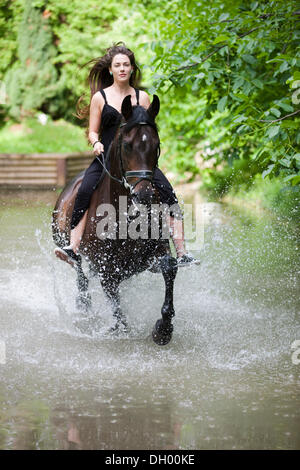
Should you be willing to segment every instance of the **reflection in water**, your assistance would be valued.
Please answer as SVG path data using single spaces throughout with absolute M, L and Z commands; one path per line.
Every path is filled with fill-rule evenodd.
M 76 288 L 74 271 L 54 258 L 49 223 L 53 203 L 46 192 L 48 199 L 41 203 L 35 194 L 29 203 L 0 196 L 1 237 L 0 292 L 0 338 L 6 345 L 6 364 L 0 364 L 0 449 L 239 449 L 270 448 L 293 449 L 300 447 L 299 428 L 300 421 L 299 366 L 292 364 L 291 343 L 300 337 L 299 325 L 297 235 L 293 228 L 262 216 L 258 218 L 247 212 L 238 214 L 231 207 L 213 203 L 205 206 L 205 231 L 204 244 L 198 254 L 203 260 L 201 265 L 179 270 L 175 284 L 175 327 L 172 342 L 164 348 L 156 347 L 151 338 L 151 330 L 159 314 L 164 294 L 164 285 L 160 274 L 144 273 L 122 284 L 122 305 L 132 328 L 128 336 L 112 337 L 105 334 L 112 321 L 111 312 L 96 278 L 90 280 L 94 312 L 101 319 L 99 331 L 93 336 L 83 335 L 73 328 L 73 319 L 77 314 L 74 299 Z

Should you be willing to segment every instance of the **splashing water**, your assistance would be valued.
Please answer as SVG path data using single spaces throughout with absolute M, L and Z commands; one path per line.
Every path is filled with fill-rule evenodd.
M 291 361 L 291 344 L 300 337 L 298 291 L 299 278 L 296 234 L 287 227 L 269 219 L 240 214 L 219 204 L 208 205 L 204 244 L 196 254 L 202 258 L 202 265 L 179 269 L 175 283 L 174 303 L 176 311 L 173 340 L 165 347 L 159 347 L 152 342 L 151 333 L 155 321 L 159 318 L 164 296 L 164 283 L 161 275 L 145 272 L 124 282 L 121 287 L 121 305 L 131 327 L 129 335 L 111 336 L 106 333 L 112 322 L 112 314 L 97 277 L 90 278 L 90 289 L 94 315 L 99 317 L 100 327 L 93 335 L 82 334 L 74 328 L 74 319 L 78 317 L 75 301 L 77 292 L 75 271 L 54 257 L 50 223 L 52 204 L 29 205 L 5 202 L 1 207 L 1 238 L 0 297 L 1 301 L 0 336 L 6 347 L 6 364 L 0 364 L 1 383 L 0 448 L 92 448 L 96 449 L 183 448 L 299 448 L 299 367 Z

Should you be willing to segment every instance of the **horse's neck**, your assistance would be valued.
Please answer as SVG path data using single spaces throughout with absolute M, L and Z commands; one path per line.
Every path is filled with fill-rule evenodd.
M 114 141 L 111 148 L 110 157 L 110 172 L 113 176 L 119 178 L 117 179 L 122 179 L 121 172 L 121 166 L 120 159 L 118 155 L 118 140 Z
M 93 201 L 95 206 L 95 211 L 98 204 L 113 204 L 118 212 L 118 206 L 119 196 L 124 196 L 128 194 L 128 192 L 124 186 L 119 182 L 110 177 L 109 174 L 105 173 L 104 177 L 96 189 L 96 193 Z M 112 148 L 110 163 L 109 173 L 114 177 L 121 181 L 122 179 L 121 171 L 119 163 L 117 159 L 117 155 Z
M 120 157 L 118 153 L 118 139 L 116 136 L 116 141 L 112 145 L 110 159 L 110 174 L 121 182 L 123 178 Z M 115 179 L 110 178 L 110 191 L 112 196 L 119 195 L 123 195 L 127 194 L 127 191 L 123 185 L 119 182 L 114 180 Z

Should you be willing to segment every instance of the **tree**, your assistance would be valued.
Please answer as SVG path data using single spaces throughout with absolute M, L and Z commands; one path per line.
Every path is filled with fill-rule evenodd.
M 266 1 L 239 1 L 216 0 L 212 3 L 193 0 L 171 0 L 160 19 L 155 40 L 143 46 L 153 51 L 152 69 L 155 73 L 155 83 L 151 91 L 175 88 L 174 93 L 190 108 L 189 101 L 198 102 L 198 109 L 193 110 L 194 128 L 190 127 L 189 139 L 197 140 L 209 136 L 213 138 L 213 146 L 217 148 L 215 164 L 225 163 L 233 166 L 235 160 L 245 159 L 265 176 L 273 176 L 283 172 L 286 180 L 294 185 L 300 182 L 299 124 L 300 110 L 299 33 L 298 27 L 300 12 L 296 8 L 296 2 L 290 0 Z M 187 155 L 185 168 L 192 168 L 191 155 Z
M 4 80 L 8 97 L 8 111 L 11 116 L 17 119 L 23 116 L 28 115 L 34 110 L 41 109 L 46 102 L 55 96 L 58 90 L 57 73 L 52 61 L 56 54 L 56 50 L 53 44 L 53 39 L 51 30 L 49 27 L 47 15 L 44 11 L 33 5 L 32 0 L 25 0 L 22 18 L 18 28 L 17 39 L 18 48 L 17 53 L 18 61 L 16 61 L 4 76 Z

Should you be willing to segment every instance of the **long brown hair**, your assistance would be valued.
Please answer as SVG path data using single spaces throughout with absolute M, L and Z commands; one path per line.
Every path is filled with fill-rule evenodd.
M 104 55 L 98 58 L 93 59 L 84 64 L 82 68 L 89 64 L 94 64 L 90 70 L 87 80 L 90 88 L 90 102 L 94 94 L 102 88 L 105 88 L 113 84 L 113 78 L 110 74 L 109 71 L 114 55 L 121 54 L 127 55 L 133 68 L 133 71 L 130 77 L 129 84 L 135 88 L 139 88 L 142 77 L 140 69 L 136 63 L 134 53 L 128 48 L 126 46 L 124 42 L 121 41 L 106 49 Z M 89 123 L 90 103 L 87 105 L 82 104 L 87 94 L 83 94 L 78 100 L 76 106 L 76 114 L 73 115 L 81 120 L 85 120 L 86 129 L 85 133 L 87 140 L 89 131 L 88 127 Z

